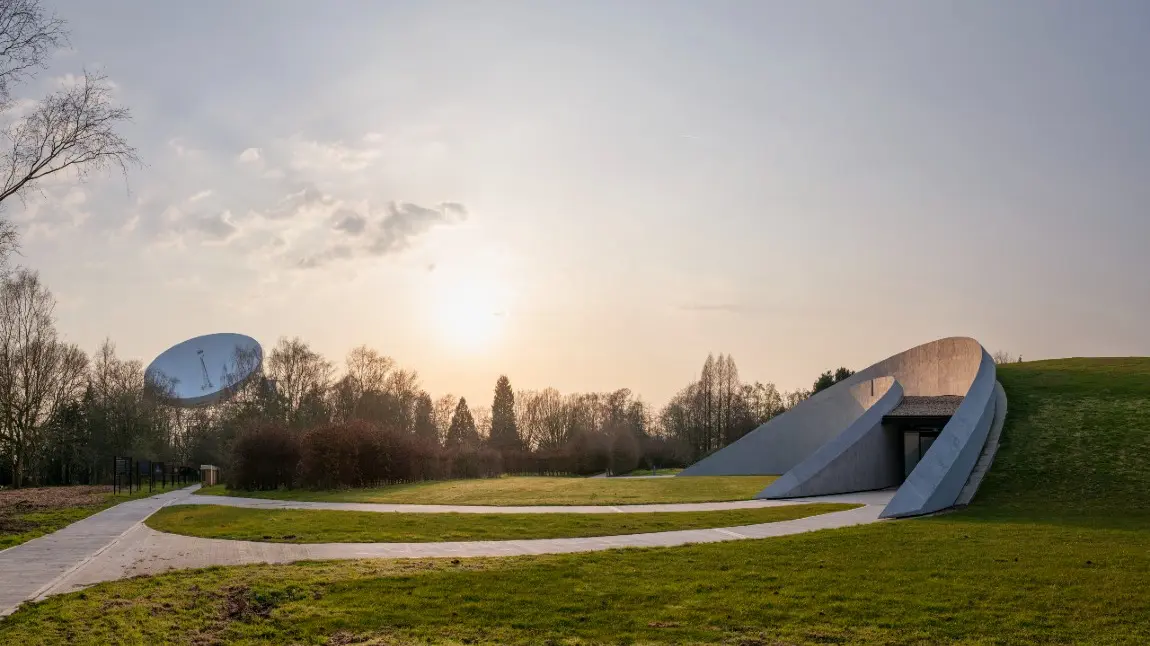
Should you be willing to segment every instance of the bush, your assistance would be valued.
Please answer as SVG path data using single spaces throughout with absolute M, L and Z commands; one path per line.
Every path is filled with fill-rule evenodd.
M 648 468 L 679 468 L 688 466 L 690 451 L 689 447 L 681 440 L 653 436 L 644 438 L 641 443 L 642 449 L 642 454 L 639 461 L 641 466 Z
M 357 420 L 345 423 L 332 423 L 320 425 L 306 432 L 301 440 L 300 481 L 304 486 L 319 489 L 368 486 L 381 480 L 379 475 L 382 450 L 380 432 L 369 423 Z
M 303 486 L 316 489 L 367 487 L 389 483 L 431 480 L 496 477 L 504 473 L 556 475 L 626 474 L 640 466 L 664 468 L 684 466 L 686 453 L 681 443 L 653 437 L 638 437 L 627 430 L 616 433 L 581 433 L 561 449 L 542 451 L 512 450 L 501 452 L 485 446 L 446 449 L 433 440 L 394 430 L 383 429 L 362 419 L 339 423 L 328 423 L 313 428 L 299 437 L 281 425 L 264 424 L 242 431 L 233 446 L 229 486 L 241 489 L 273 489 L 279 487 Z
M 640 447 L 638 438 L 629 430 L 623 430 L 611 436 L 611 449 L 609 455 L 609 474 L 614 475 L 625 475 L 636 469 L 640 461 Z
M 233 444 L 231 466 L 227 473 L 229 488 L 253 490 L 267 490 L 293 486 L 295 473 L 300 459 L 300 447 L 296 436 L 281 425 L 267 422 L 257 424 L 242 431 Z

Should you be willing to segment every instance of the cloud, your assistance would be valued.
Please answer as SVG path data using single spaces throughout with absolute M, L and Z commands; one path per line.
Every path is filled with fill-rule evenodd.
M 359 214 L 347 209 L 343 209 L 335 213 L 336 221 L 332 228 L 353 235 L 358 235 L 362 233 L 366 226 L 366 218 Z
M 389 169 L 395 157 L 395 133 L 371 133 L 338 141 L 306 139 L 300 136 L 245 142 L 246 148 L 235 147 L 219 151 L 198 149 L 181 136 L 172 137 L 165 143 L 178 159 L 167 162 L 181 169 L 168 185 L 156 186 L 155 193 L 140 201 L 128 213 L 120 233 L 140 236 L 159 246 L 228 245 L 230 254 L 243 254 L 245 262 L 265 273 L 272 267 L 318 267 L 337 261 L 379 257 L 404 251 L 435 227 L 452 225 L 469 217 L 466 206 L 458 202 L 389 201 Z
M 21 211 L 13 215 L 12 221 L 23 229 L 22 235 L 31 239 L 42 237 L 48 239 L 54 238 L 67 230 L 79 228 L 92 216 L 88 208 L 88 195 L 82 188 L 75 186 L 66 187 L 49 185 L 41 187 L 41 192 L 29 194 Z
M 307 257 L 299 261 L 298 266 L 305 269 L 319 267 L 333 260 L 350 258 L 353 254 L 353 250 L 347 245 L 340 244 L 332 247 L 318 254 Z
M 445 212 L 445 213 L 454 215 L 461 218 L 466 218 L 467 214 L 467 210 L 462 204 L 455 202 L 442 202 L 439 208 Z
M 450 222 L 453 217 L 466 217 L 466 209 L 459 203 L 443 203 L 437 208 L 426 208 L 415 204 L 391 202 L 386 206 L 386 213 L 368 250 L 373 255 L 382 255 L 406 249 L 412 239 L 422 234 L 436 224 Z
M 205 240 L 220 243 L 226 243 L 235 236 L 238 230 L 231 220 L 232 219 L 230 211 L 203 215 L 196 215 L 189 218 L 189 228 L 200 233 Z
M 184 158 L 198 155 L 200 151 L 190 146 L 183 138 L 176 137 L 168 140 L 168 145 L 175 153 L 179 157 Z
M 302 268 L 314 268 L 322 266 L 333 260 L 353 258 L 357 255 L 376 257 L 397 253 L 409 248 L 414 241 L 436 225 L 453 223 L 466 217 L 467 211 L 463 204 L 446 201 L 435 207 L 425 207 L 413 203 L 392 201 L 380 209 L 370 209 L 363 215 L 347 210 L 341 210 L 339 224 L 353 221 L 356 228 L 362 227 L 359 236 L 365 241 L 356 248 L 343 242 L 302 258 L 296 265 Z M 435 269 L 433 264 L 427 270 Z
M 288 194 L 275 206 L 261 213 L 266 218 L 273 220 L 280 220 L 297 218 L 305 211 L 318 206 L 331 205 L 335 203 L 334 197 L 325 194 L 313 185 L 307 185 L 297 191 Z
M 326 173 L 335 170 L 346 172 L 363 171 L 383 153 L 379 148 L 368 146 L 349 146 L 339 141 L 331 142 L 312 141 L 294 137 L 288 141 L 290 165 L 296 171 Z M 374 143 L 375 139 L 365 143 Z

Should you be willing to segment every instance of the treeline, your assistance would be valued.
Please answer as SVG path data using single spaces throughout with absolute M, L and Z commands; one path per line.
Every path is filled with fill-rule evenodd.
M 218 464 L 238 482 L 322 486 L 330 483 L 381 482 L 518 473 L 560 474 L 625 473 L 637 468 L 685 466 L 735 440 L 809 395 L 809 390 L 782 394 L 771 384 L 742 384 L 732 356 L 707 357 L 699 377 L 658 411 L 626 388 L 611 392 L 562 394 L 554 389 L 514 391 L 507 377 L 498 378 L 490 405 L 475 405 L 449 394 L 434 398 L 421 387 L 418 373 L 398 366 L 391 358 L 363 345 L 350 351 L 340 367 L 299 339 L 280 339 L 265 357 L 261 378 L 245 381 L 225 403 L 190 410 L 166 405 L 144 381 L 144 364 L 117 357 L 114 344 L 106 340 L 92 356 L 58 337 L 53 314 L 55 300 L 33 271 L 22 270 L 6 275 L 0 288 L 0 486 L 100 483 L 110 481 L 114 455 L 126 455 L 184 465 Z

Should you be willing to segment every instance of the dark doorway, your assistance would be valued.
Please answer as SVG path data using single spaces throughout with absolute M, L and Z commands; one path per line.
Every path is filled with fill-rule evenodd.
M 940 429 L 932 427 L 921 427 L 913 429 L 907 429 L 903 431 L 903 479 L 907 478 L 927 452 L 939 435 Z

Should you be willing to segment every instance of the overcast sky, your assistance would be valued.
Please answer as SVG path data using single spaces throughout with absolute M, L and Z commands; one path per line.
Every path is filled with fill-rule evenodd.
M 281 336 L 301 336 L 335 361 L 362 342 L 415 369 L 431 394 L 458 393 L 485 404 L 501 371 L 519 388 L 556 387 L 565 392 L 629 387 L 658 405 L 695 376 L 708 351 L 734 353 L 743 378 L 805 388 L 827 367 L 861 368 L 902 349 L 943 336 L 964 334 L 1028 358 L 1150 354 L 1150 4 L 1143 2 L 638 2 L 453 2 L 47 1 L 71 25 L 74 46 L 22 92 L 32 99 L 85 66 L 106 71 L 135 120 L 125 131 L 147 167 L 80 185 L 53 182 L 42 197 L 4 205 L 24 235 L 21 263 L 36 269 L 57 297 L 60 332 L 90 351 L 107 335 L 127 357 L 145 360 L 189 336 L 218 331 L 246 332 L 270 347 Z

